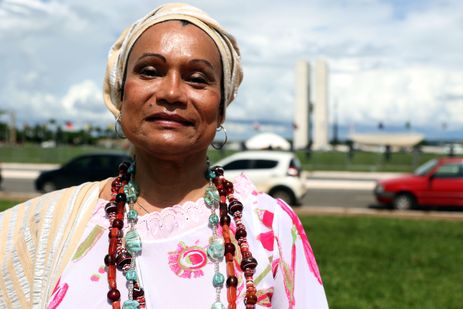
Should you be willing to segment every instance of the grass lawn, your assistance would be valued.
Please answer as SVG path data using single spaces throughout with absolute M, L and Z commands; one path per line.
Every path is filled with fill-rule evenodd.
M 0 212 L 19 203 L 21 201 L 5 200 L 0 200 Z
M 306 229 L 318 262 L 331 308 L 434 308 L 462 308 L 463 300 L 463 222 L 456 222 L 432 220 L 410 220 L 362 217 L 340 217 L 312 216 L 314 217 L 300 217 Z
M 440 156 L 435 154 L 420 153 L 415 156 L 411 153 L 400 152 L 392 154 L 391 158 L 387 161 L 382 153 L 364 152 L 355 152 L 354 156 L 350 159 L 347 153 L 331 151 L 313 152 L 308 156 L 304 151 L 297 151 L 297 155 L 301 162 L 304 170 L 328 170 L 351 171 L 367 171 L 371 172 L 378 171 L 411 172 L 419 165 L 431 159 Z M 22 145 L 0 145 L 0 162 L 45 163 L 64 163 L 76 156 L 81 154 L 99 152 L 120 152 L 125 150 L 117 149 L 112 149 L 93 146 L 78 146 L 60 145 L 54 148 L 42 148 L 38 145 L 34 144 L 26 144 Z M 211 163 L 215 162 L 226 156 L 231 154 L 236 151 L 230 150 L 215 150 L 211 149 L 208 153 Z

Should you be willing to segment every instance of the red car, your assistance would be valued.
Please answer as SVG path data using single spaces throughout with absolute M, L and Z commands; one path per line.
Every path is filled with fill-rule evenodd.
M 378 181 L 374 191 L 377 201 L 381 204 L 391 205 L 397 209 L 411 209 L 418 206 L 422 207 L 429 206 L 463 206 L 463 158 L 451 157 L 447 158 L 434 159 L 418 167 L 414 173 L 394 178 L 382 180 Z

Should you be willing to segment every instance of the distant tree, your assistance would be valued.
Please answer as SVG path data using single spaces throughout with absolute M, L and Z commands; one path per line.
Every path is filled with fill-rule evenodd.
M 64 144 L 65 142 L 64 133 L 61 126 L 59 124 L 56 129 L 56 133 L 55 138 L 57 144 Z

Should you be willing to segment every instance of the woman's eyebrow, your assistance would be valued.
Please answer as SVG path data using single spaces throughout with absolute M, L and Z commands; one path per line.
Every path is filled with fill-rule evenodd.
M 155 57 L 160 59 L 161 61 L 166 62 L 167 62 L 166 58 L 162 55 L 157 53 L 145 53 L 139 57 L 138 60 L 141 60 L 145 58 L 151 57 Z
M 208 61 L 204 59 L 194 59 L 189 62 L 193 64 L 197 63 L 202 64 L 203 64 L 210 68 L 212 70 L 214 70 L 214 66 Z

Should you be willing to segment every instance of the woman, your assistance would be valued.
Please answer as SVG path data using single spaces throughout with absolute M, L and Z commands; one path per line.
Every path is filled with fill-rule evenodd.
M 167 4 L 155 10 L 123 32 L 110 51 L 104 87 L 105 102 L 133 147 L 134 162 L 121 164 L 117 177 L 97 183 L 91 183 L 51 193 L 27 202 L 1 214 L 1 240 L 0 263 L 4 279 L 0 282 L 0 307 L 75 308 L 324 308 L 328 307 L 316 263 L 300 221 L 289 206 L 260 192 L 243 176 L 229 183 L 221 168 L 208 166 L 207 149 L 224 120 L 226 107 L 233 100 L 242 77 L 238 49 L 235 41 L 218 23 L 196 8 L 181 4 Z

